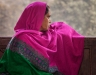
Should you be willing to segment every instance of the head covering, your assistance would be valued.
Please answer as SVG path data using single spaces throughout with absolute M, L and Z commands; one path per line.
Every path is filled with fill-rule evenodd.
M 47 61 L 48 63 L 46 67 L 48 67 L 47 71 L 52 73 L 56 71 L 59 71 L 66 75 L 77 75 L 79 70 L 83 55 L 84 38 L 83 36 L 78 33 L 71 27 L 67 24 L 63 22 L 55 22 L 51 24 L 49 30 L 45 32 L 41 32 L 39 31 L 42 24 L 42 22 L 44 18 L 46 8 L 47 4 L 43 2 L 36 2 L 29 4 L 25 9 L 22 14 L 15 27 L 14 30 L 17 31 L 15 36 L 14 37 L 24 42 L 32 48 L 39 54 L 42 55 L 41 60 L 43 56 Z M 35 65 L 37 64 L 33 63 L 31 63 Z M 42 70 L 46 71 L 43 69 L 42 69 Z
M 15 31 L 22 30 L 35 30 L 39 31 L 42 24 L 42 23 L 44 16 L 46 7 L 46 3 L 44 2 L 34 2 L 30 4 L 26 7 L 18 21 L 14 29 Z

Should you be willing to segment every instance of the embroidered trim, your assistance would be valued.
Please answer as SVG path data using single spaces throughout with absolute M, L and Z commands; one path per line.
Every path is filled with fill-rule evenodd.
M 45 57 L 41 55 L 35 50 L 31 47 L 29 46 L 24 42 L 16 38 L 14 38 L 14 39 L 10 41 L 7 47 L 7 49 L 10 49 L 11 51 L 19 53 L 19 54 L 24 56 L 26 58 L 34 65 L 41 70 L 46 71 L 48 71 L 49 63 L 49 61 L 45 58 L 43 58 Z
M 54 73 L 54 72 L 58 71 L 58 68 L 55 66 L 51 67 L 49 67 L 49 71 L 50 73 Z
M 28 45 L 24 42 L 16 38 L 12 38 L 7 46 L 7 49 L 11 49 L 10 50 L 19 54 L 23 56 L 28 60 L 34 65 L 41 70 L 51 73 L 53 73 L 59 70 L 58 69 L 56 66 L 52 67 L 49 66 L 49 62 L 45 57 L 41 55 L 34 49 Z

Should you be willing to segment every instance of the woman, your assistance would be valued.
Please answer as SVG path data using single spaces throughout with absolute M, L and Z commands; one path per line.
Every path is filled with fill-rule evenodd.
M 61 22 L 55 22 L 50 25 L 51 21 L 50 20 L 50 13 L 49 8 L 45 2 L 33 2 L 26 7 L 18 21 L 14 29 L 16 32 L 16 33 L 12 38 L 8 45 L 4 54 L 0 61 L 0 73 L 3 74 L 1 73 L 8 75 L 78 75 L 79 68 L 82 60 L 83 55 L 84 37 L 77 33 L 75 30 L 65 23 Z

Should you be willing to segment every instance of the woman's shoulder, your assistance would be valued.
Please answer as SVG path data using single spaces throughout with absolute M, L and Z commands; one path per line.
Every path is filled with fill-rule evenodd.
M 49 30 L 50 29 L 52 29 L 56 31 L 56 32 L 60 31 L 58 32 L 63 31 L 68 31 L 73 30 L 73 28 L 65 22 L 53 22 L 50 26 Z
M 11 49 L 16 48 L 24 44 L 25 44 L 24 39 L 26 39 L 25 34 L 21 34 L 23 35 L 14 35 L 9 42 L 6 48 L 8 49 L 13 48 Z

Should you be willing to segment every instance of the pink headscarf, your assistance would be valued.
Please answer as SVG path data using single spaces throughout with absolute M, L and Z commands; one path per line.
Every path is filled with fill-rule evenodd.
M 39 31 L 43 20 L 46 8 L 46 3 L 42 2 L 36 2 L 29 4 L 25 9 L 22 14 L 16 25 L 14 29 L 17 30 L 23 30 L 21 29 L 26 30 L 38 30 Z
M 49 30 L 45 32 L 41 32 L 39 31 L 42 24 L 42 22 L 44 18 L 46 7 L 47 4 L 43 2 L 35 2 L 30 4 L 25 8 L 25 9 L 17 23 L 14 29 L 15 29 L 16 32 L 15 37 L 23 41 L 27 44 L 33 48 L 38 51 L 38 53 L 42 54 L 45 58 L 49 60 L 49 67 L 52 67 L 57 66 L 60 72 L 64 74 L 65 75 L 77 75 L 79 70 L 80 65 L 82 60 L 83 54 L 84 38 L 84 37 L 79 34 L 72 28 L 70 26 L 63 22 L 56 22 L 51 24 Z

